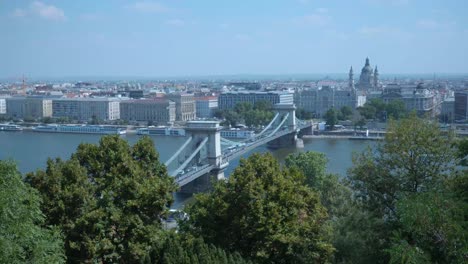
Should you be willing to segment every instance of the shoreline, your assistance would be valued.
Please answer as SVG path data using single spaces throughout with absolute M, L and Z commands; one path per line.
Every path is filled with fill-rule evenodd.
M 340 139 L 359 140 L 383 140 L 384 138 L 385 137 L 377 136 L 368 136 L 370 137 L 363 136 L 359 136 L 341 135 L 305 135 L 301 137 L 304 139 L 321 139 L 325 138 L 334 139 Z

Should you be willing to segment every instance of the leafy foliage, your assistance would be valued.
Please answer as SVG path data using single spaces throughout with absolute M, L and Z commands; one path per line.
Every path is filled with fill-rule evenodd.
M 408 194 L 426 191 L 445 180 L 455 169 L 456 161 L 455 150 L 452 146 L 452 138 L 443 136 L 435 123 L 412 116 L 399 122 L 392 121 L 389 125 L 384 143 L 379 145 L 373 150 L 369 149 L 363 153 L 355 156 L 353 162 L 354 166 L 349 172 L 352 187 L 371 210 L 378 210 L 379 214 L 391 217 L 395 217 L 395 203 L 399 198 Z
M 336 110 L 334 108 L 330 108 L 325 114 L 324 117 L 326 121 L 326 125 L 328 126 L 333 130 L 335 125 L 338 123 L 338 119 Z
M 462 204 L 460 200 L 452 197 L 444 192 L 439 192 L 431 191 L 427 192 L 414 194 L 404 198 L 397 203 L 397 212 L 401 227 L 393 238 L 393 243 L 389 250 L 392 262 L 395 262 L 403 257 L 412 258 L 407 254 L 412 254 L 421 253 L 419 259 L 428 260 L 438 263 L 462 263 L 464 259 L 468 257 L 468 241 L 466 225 L 464 222 L 465 217 L 468 216 L 467 206 Z
M 382 226 L 382 222 L 368 214 L 367 211 L 361 209 L 352 198 L 352 193 L 349 187 L 336 175 L 326 173 L 326 168 L 327 160 L 324 154 L 310 151 L 288 156 L 285 161 L 285 165 L 290 168 L 294 168 L 299 170 L 305 175 L 307 184 L 320 195 L 321 202 L 326 208 L 329 214 L 328 223 L 332 229 L 331 239 L 333 246 L 336 250 L 333 258 L 335 263 L 341 263 L 345 262 L 354 263 L 375 263 L 381 256 L 376 252 L 371 250 L 367 245 L 375 245 L 380 243 L 377 233 L 365 233 L 359 231 L 368 229 L 371 230 L 375 229 L 379 231 Z
M 295 114 L 296 112 L 296 117 L 299 119 L 305 120 L 309 120 L 313 118 L 313 114 L 312 113 L 307 111 L 302 108 L 298 108 L 297 110 L 296 108 Z
M 361 221 L 361 226 L 349 225 L 349 229 L 342 229 L 343 233 L 358 238 L 371 234 L 372 239 L 361 239 L 363 246 L 356 248 L 364 253 L 374 252 L 374 259 L 367 263 L 389 262 L 394 263 L 460 263 L 466 260 L 467 238 L 467 227 L 465 221 L 467 214 L 466 190 L 462 191 L 454 185 L 468 187 L 467 177 L 458 176 L 457 168 L 458 160 L 451 135 L 446 136 L 442 135 L 436 123 L 418 118 L 413 113 L 409 118 L 397 122 L 391 121 L 384 143 L 373 149 L 369 149 L 363 153 L 354 157 L 354 165 L 349 172 L 349 180 L 357 198 L 357 202 L 362 208 L 370 221 Z M 341 220 L 352 220 L 353 214 Z M 369 226 L 364 225 L 371 222 Z
M 353 109 L 349 106 L 343 106 L 339 111 L 337 115 L 338 119 L 341 120 L 349 120 L 353 115 Z
M 157 248 L 153 248 L 149 253 L 144 260 L 144 264 L 158 263 L 173 264 L 191 264 L 195 263 L 206 264 L 249 264 L 253 262 L 244 259 L 237 253 L 231 254 L 213 245 L 207 244 L 200 238 L 195 238 L 187 236 L 182 236 L 170 233 L 161 245 Z
M 250 127 L 254 127 L 268 124 L 274 116 L 271 110 L 271 104 L 267 101 L 259 101 L 254 105 L 248 102 L 243 102 L 239 103 L 235 106 L 233 110 L 219 110 L 215 112 L 215 117 L 225 119 L 227 124 L 234 126 L 244 121 L 246 125 Z
M 44 217 L 40 209 L 40 205 L 41 201 L 36 190 L 24 184 L 16 167 L 12 162 L 0 161 L 0 263 L 64 263 L 65 259 L 62 238 L 58 230 L 41 227 L 44 222 Z
M 406 116 L 408 112 L 405 105 L 403 101 L 399 99 L 390 101 L 391 102 L 386 103 L 379 99 L 372 99 L 365 103 L 364 106 L 358 108 L 358 110 L 363 117 L 367 119 L 378 119 L 381 121 L 385 121 L 389 118 L 397 119 L 397 120 Z
M 326 262 L 331 256 L 333 248 L 327 241 L 326 210 L 321 205 L 317 194 L 304 184 L 304 177 L 298 170 L 286 168 L 281 169 L 278 162 L 269 154 L 255 154 L 242 161 L 228 180 L 216 183 L 211 193 L 197 195 L 195 201 L 187 208 L 190 218 L 182 227 L 182 231 L 198 237 L 202 237 L 208 242 L 225 249 L 230 252 L 239 251 L 242 256 L 252 259 L 261 263 L 305 263 L 314 262 L 319 263 Z
M 155 151 L 152 140 L 147 137 L 142 138 L 132 147 L 123 139 L 118 136 L 103 136 L 98 145 L 88 144 L 81 144 L 69 160 L 48 160 L 46 171 L 39 170 L 35 173 L 27 174 L 27 181 L 34 187 L 38 189 L 44 201 L 42 208 L 46 216 L 46 224 L 60 226 L 65 234 L 65 247 L 69 262 L 134 262 L 140 260 L 146 253 L 150 246 L 155 243 L 160 235 L 161 229 L 160 217 L 164 215 L 167 207 L 172 201 L 172 192 L 176 190 L 176 186 L 168 175 L 165 167 L 159 161 L 158 155 Z

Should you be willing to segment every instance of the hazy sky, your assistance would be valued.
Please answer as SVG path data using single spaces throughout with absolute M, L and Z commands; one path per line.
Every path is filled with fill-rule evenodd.
M 34 77 L 88 76 L 178 76 L 238 74 L 281 74 L 338 73 L 347 72 L 352 64 L 357 74 L 368 55 L 372 66 L 378 65 L 380 73 L 468 73 L 468 0 L 231 0 L 171 0 L 151 1 L 107 0 L 28 1 L 18 0 L 0 0 L 0 77 L 15 77 L 23 75 Z

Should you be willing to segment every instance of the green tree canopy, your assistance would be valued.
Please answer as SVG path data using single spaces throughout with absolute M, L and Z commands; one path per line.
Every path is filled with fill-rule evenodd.
M 182 231 L 203 238 L 208 242 L 232 252 L 237 251 L 243 256 L 262 263 L 307 263 L 311 262 L 320 263 L 326 262 L 330 257 L 333 249 L 326 239 L 326 227 L 325 223 L 327 216 L 325 208 L 321 205 L 317 194 L 304 184 L 304 177 L 297 169 L 281 168 L 277 160 L 270 154 L 254 154 L 246 160 L 243 159 L 227 181 L 221 181 L 216 183 L 212 192 L 197 195 L 193 204 L 188 206 L 187 211 L 191 217 L 182 227 Z
M 338 123 L 338 119 L 336 110 L 334 108 L 330 108 L 325 114 L 324 117 L 326 121 L 326 125 L 328 126 L 333 130 L 335 125 Z
M 390 118 L 397 119 L 397 120 L 406 116 L 407 114 L 407 112 L 405 104 L 402 100 L 398 99 L 399 100 L 393 100 L 388 103 L 385 107 L 386 115 L 388 115 L 383 117 L 387 118 Z
M 98 145 L 88 144 L 80 144 L 70 160 L 48 160 L 46 171 L 41 170 L 27 175 L 27 181 L 34 187 L 38 189 L 44 201 L 42 208 L 46 216 L 46 224 L 61 226 L 64 233 L 66 253 L 70 262 L 134 262 L 140 260 L 157 240 L 161 229 L 160 217 L 164 215 L 167 207 L 172 201 L 172 192 L 177 190 L 172 178 L 168 176 L 165 166 L 160 163 L 158 155 L 150 138 L 144 137 L 131 147 L 126 141 L 118 136 L 103 136 Z
M 467 228 L 465 219 L 468 211 L 466 201 L 462 198 L 466 191 L 462 191 L 458 188 L 450 188 L 455 180 L 458 186 L 467 186 L 467 177 L 459 177 L 457 170 L 458 159 L 451 134 L 443 136 L 436 123 L 418 118 L 413 114 L 408 118 L 397 122 L 391 120 L 384 142 L 373 149 L 369 149 L 353 159 L 354 166 L 349 170 L 349 182 L 362 209 L 368 217 L 357 226 L 351 225 L 341 233 L 350 236 L 372 239 L 360 239 L 364 243 L 360 248 L 363 252 L 373 252 L 374 258 L 366 263 L 457 263 L 466 256 L 466 238 Z M 350 215 L 348 222 L 358 218 Z
M 171 264 L 191 264 L 195 263 L 206 264 L 248 264 L 252 262 L 241 257 L 239 253 L 231 254 L 218 247 L 206 243 L 200 238 L 195 238 L 188 236 L 171 233 L 169 233 L 162 244 L 157 248 L 153 248 L 145 258 L 144 264 L 160 263 Z
M 298 108 L 297 110 L 296 108 L 295 114 L 296 112 L 296 117 L 299 119 L 305 120 L 309 120 L 313 118 L 313 114 L 311 112 L 307 111 L 302 108 Z
M 246 125 L 250 127 L 255 127 L 268 124 L 273 118 L 273 113 L 271 110 L 271 103 L 267 101 L 257 101 L 254 106 L 249 102 L 242 102 L 235 105 L 234 109 L 230 110 L 227 109 L 215 111 L 215 117 L 225 119 L 224 125 L 234 126 L 242 122 Z
M 350 182 L 359 197 L 373 210 L 378 210 L 382 214 L 394 217 L 395 209 L 395 202 L 401 197 L 411 193 L 415 193 L 428 190 L 446 179 L 456 169 L 456 155 L 452 137 L 443 136 L 436 123 L 418 118 L 413 114 L 408 118 L 399 122 L 391 121 L 387 130 L 384 142 L 372 150 L 370 149 L 353 158 L 353 166 L 350 170 Z
M 338 115 L 340 120 L 349 120 L 353 115 L 353 109 L 349 106 L 342 106 L 344 107 L 340 108 L 339 115 Z
M 378 119 L 381 121 L 387 121 L 388 118 L 399 119 L 407 116 L 408 111 L 407 110 L 405 104 L 401 99 L 391 100 L 390 102 L 386 103 L 380 99 L 374 98 L 365 103 L 364 106 L 357 108 L 361 115 L 367 119 Z
M 51 229 L 42 227 L 44 221 L 44 217 L 40 209 L 41 200 L 36 190 L 24 184 L 16 167 L 12 162 L 0 161 L 0 263 L 65 263 L 65 258 L 62 238 L 58 229 Z

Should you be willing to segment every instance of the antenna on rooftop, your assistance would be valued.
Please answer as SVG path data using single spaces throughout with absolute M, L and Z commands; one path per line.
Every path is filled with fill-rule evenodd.
M 27 79 L 23 73 L 22 80 L 22 94 L 24 94 L 25 96 L 26 92 L 26 81 Z

